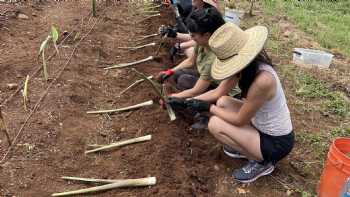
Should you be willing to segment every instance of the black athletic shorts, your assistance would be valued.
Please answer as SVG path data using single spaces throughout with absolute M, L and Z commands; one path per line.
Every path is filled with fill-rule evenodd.
M 294 145 L 294 134 L 293 130 L 290 134 L 279 136 L 275 136 L 269 135 L 258 130 L 260 137 L 260 147 L 264 161 L 265 162 L 271 162 L 275 164 L 290 153 Z

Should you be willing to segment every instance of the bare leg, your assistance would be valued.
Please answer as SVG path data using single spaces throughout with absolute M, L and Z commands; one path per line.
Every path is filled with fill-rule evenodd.
M 214 136 L 217 139 L 222 143 L 227 145 L 233 148 L 246 156 L 251 159 L 258 160 L 263 160 L 260 148 L 260 137 L 258 131 L 254 128 L 252 126 L 248 125 L 241 127 L 237 127 L 223 120 L 216 116 L 212 116 L 209 122 L 208 126 L 209 130 Z M 217 102 L 217 106 L 235 111 L 239 110 L 243 103 L 239 100 L 228 96 L 222 96 Z

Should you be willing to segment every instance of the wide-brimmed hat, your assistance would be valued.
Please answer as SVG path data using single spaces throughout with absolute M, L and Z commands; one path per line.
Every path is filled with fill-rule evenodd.
M 218 8 L 218 0 L 204 0 L 202 1 L 216 8 L 217 10 Z
M 251 28 L 244 31 L 237 26 L 232 23 L 225 23 L 212 34 L 209 40 L 209 45 L 216 57 L 211 68 L 211 74 L 214 79 L 219 80 L 225 79 L 236 74 L 246 67 L 259 53 L 263 48 L 268 36 L 268 29 L 264 26 L 256 26 Z

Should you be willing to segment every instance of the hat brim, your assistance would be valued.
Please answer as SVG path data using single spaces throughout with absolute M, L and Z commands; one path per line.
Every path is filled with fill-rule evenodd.
M 267 39 L 268 31 L 266 27 L 262 26 L 256 26 L 246 30 L 245 33 L 248 34 L 248 39 L 245 45 L 241 49 L 238 54 L 229 59 L 222 61 L 217 58 L 214 61 L 211 68 L 211 74 L 214 79 L 218 80 L 222 80 L 232 76 L 236 74 L 249 65 L 263 48 Z M 234 44 L 236 43 L 231 43 Z

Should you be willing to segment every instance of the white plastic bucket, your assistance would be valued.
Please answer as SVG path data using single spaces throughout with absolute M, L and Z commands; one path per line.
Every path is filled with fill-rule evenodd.
M 226 6 L 225 10 L 224 19 L 227 22 L 231 22 L 237 25 L 238 27 L 240 24 L 240 17 L 241 13 L 237 10 L 228 8 Z
M 295 64 L 306 65 L 316 66 L 320 68 L 329 68 L 330 65 L 333 57 L 334 55 L 331 54 L 324 51 L 309 49 L 299 48 L 295 48 L 293 51 L 293 61 Z

